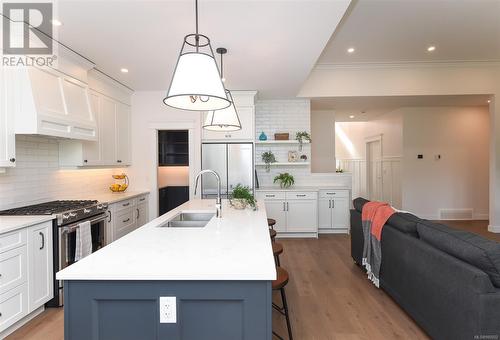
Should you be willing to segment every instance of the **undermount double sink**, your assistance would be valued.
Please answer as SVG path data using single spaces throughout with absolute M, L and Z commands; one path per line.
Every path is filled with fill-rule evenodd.
M 211 219 L 211 218 L 215 216 L 215 213 L 203 212 L 181 212 L 168 221 L 164 224 L 160 225 L 160 227 L 183 228 L 202 228 L 206 226 Z

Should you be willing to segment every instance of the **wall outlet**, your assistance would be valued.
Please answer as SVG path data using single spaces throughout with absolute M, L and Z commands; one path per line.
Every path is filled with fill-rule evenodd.
M 175 323 L 177 322 L 176 313 L 176 297 L 160 297 L 159 302 L 160 319 L 160 323 Z

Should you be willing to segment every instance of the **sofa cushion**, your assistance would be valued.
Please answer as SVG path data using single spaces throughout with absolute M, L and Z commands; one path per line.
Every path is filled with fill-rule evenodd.
M 408 213 L 396 212 L 387 220 L 387 224 L 395 228 L 404 233 L 409 234 L 413 236 L 418 237 L 417 227 L 417 223 L 422 222 L 422 220 L 416 216 L 412 214 Z
M 365 203 L 370 202 L 370 201 L 365 199 L 361 197 L 359 197 L 353 200 L 353 204 L 354 208 L 359 212 L 362 212 L 362 209 Z
M 500 287 L 500 243 L 486 239 L 476 234 L 461 230 L 451 228 L 444 225 L 426 221 L 417 225 L 418 235 L 422 240 L 436 248 L 445 252 L 484 271 L 490 278 L 494 286 Z

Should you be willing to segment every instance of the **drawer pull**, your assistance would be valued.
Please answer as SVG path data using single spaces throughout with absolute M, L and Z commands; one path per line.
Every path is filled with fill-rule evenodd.
M 275 197 L 275 195 L 266 194 L 266 197 Z
M 297 194 L 296 197 L 304 197 L 307 195 L 305 194 Z
M 145 201 L 145 198 L 140 198 L 139 201 Z
M 124 207 L 131 205 L 130 204 L 130 202 L 127 203 L 121 205 Z
M 130 218 L 125 219 L 127 220 L 123 220 L 123 223 L 129 222 L 130 220 Z
M 330 195 L 334 195 L 337 193 L 333 192 L 328 192 L 325 194 Z

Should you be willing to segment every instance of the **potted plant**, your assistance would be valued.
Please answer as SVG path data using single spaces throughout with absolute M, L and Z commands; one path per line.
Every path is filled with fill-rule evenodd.
M 274 178 L 274 183 L 279 182 L 281 188 L 288 188 L 292 185 L 294 184 L 294 177 L 288 173 L 281 173 Z
M 256 200 L 253 195 L 249 187 L 238 184 L 233 189 L 231 196 L 230 202 L 231 206 L 237 209 L 245 209 L 248 205 L 255 209 L 256 209 Z
M 296 139 L 299 143 L 299 151 L 302 151 L 303 143 L 307 141 L 307 142 L 311 142 L 311 137 L 309 133 L 305 131 L 301 131 L 296 133 Z
M 275 163 L 276 161 L 276 159 L 274 153 L 270 151 L 269 151 L 262 153 L 262 161 L 265 163 L 266 167 L 265 165 L 266 172 L 269 172 L 270 170 L 271 163 Z

